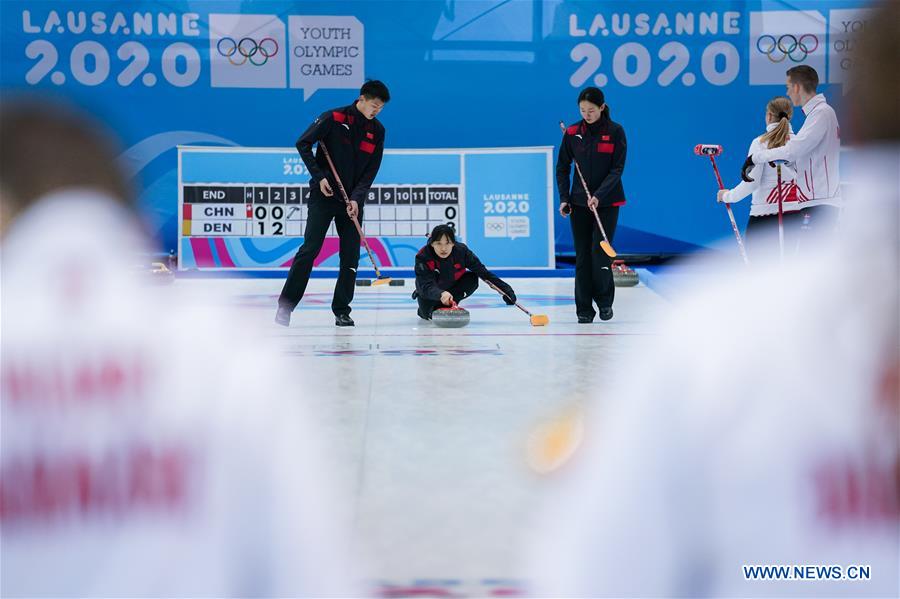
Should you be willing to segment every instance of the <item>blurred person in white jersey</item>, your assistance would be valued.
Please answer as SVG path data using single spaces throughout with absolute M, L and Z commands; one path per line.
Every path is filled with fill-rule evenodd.
M 115 146 L 100 125 L 58 105 L 11 100 L 0 110 L 0 179 L 2 287 L 0 381 L 0 595 L 5 597 L 200 596 L 346 596 L 356 594 L 356 574 L 348 569 L 338 518 L 311 434 L 316 429 L 300 409 L 301 392 L 286 400 L 277 356 L 242 329 L 227 333 L 231 317 L 176 296 L 177 288 L 145 285 L 146 272 L 133 269 L 134 257 L 145 249 L 125 175 L 117 168 Z
M 900 176 L 900 119 L 895 105 L 900 93 L 894 58 L 900 54 L 900 3 L 888 2 L 870 19 L 864 36 L 859 38 L 851 99 L 854 128 L 864 145 L 855 154 L 852 193 L 839 240 L 823 240 L 812 256 L 780 266 L 776 256 L 764 263 L 772 266 L 746 273 L 718 269 L 702 288 L 689 293 L 659 325 L 660 335 L 623 372 L 618 385 L 604 392 L 603 404 L 586 426 L 584 450 L 542 515 L 531 563 L 535 595 L 563 597 L 900 597 L 900 302 L 898 283 Z M 852 268 L 854 286 L 833 275 L 835 264 Z

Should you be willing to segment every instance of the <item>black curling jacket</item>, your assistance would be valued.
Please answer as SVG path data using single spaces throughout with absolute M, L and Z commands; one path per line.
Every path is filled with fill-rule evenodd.
M 439 303 L 442 292 L 448 290 L 469 270 L 481 279 L 494 284 L 505 293 L 514 298 L 514 291 L 508 284 L 487 269 L 473 252 L 463 243 L 455 242 L 450 254 L 446 259 L 440 259 L 430 244 L 426 245 L 417 253 L 415 261 L 416 290 L 421 297 Z
M 572 163 L 573 159 L 577 160 L 589 190 L 599 201 L 599 206 L 603 207 L 624 205 L 626 200 L 621 178 L 625 165 L 627 144 L 624 129 L 617 123 L 607 118 L 602 119 L 588 126 L 583 120 L 568 127 L 562 139 L 556 169 L 557 184 L 561 203 L 569 203 L 581 206 L 587 206 L 587 200 L 582 183 Z
M 325 143 L 349 197 L 362 205 L 380 167 L 384 149 L 385 129 L 377 119 L 368 120 L 353 104 L 327 111 L 321 114 L 298 139 L 296 146 L 311 176 L 311 194 L 320 195 L 319 182 L 326 177 L 339 200 L 343 200 L 321 147 L 313 154 L 312 145 L 321 141 Z

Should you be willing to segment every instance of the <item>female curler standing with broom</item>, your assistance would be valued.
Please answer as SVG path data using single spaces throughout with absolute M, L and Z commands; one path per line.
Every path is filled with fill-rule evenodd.
M 718 190 L 717 201 L 724 203 L 737 203 L 752 193 L 752 202 L 745 237 L 746 244 L 751 255 L 765 253 L 764 248 L 770 244 L 769 238 L 776 238 L 772 233 L 778 228 L 780 240 L 787 239 L 787 247 L 795 247 L 798 241 L 803 217 L 801 212 L 802 204 L 807 198 L 799 190 L 795 182 L 796 175 L 793 165 L 781 167 L 780 177 L 777 167 L 764 162 L 753 167 L 749 174 L 752 181 L 741 181 L 735 188 Z M 749 153 L 785 146 L 793 134 L 790 123 L 793 112 L 790 100 L 785 97 L 775 97 L 768 102 L 766 108 L 766 132 L 751 142 Z
M 587 87 L 578 95 L 578 105 L 583 119 L 566 128 L 561 143 L 556 170 L 557 183 L 560 197 L 560 213 L 563 217 L 572 216 L 572 229 L 576 255 L 575 276 L 575 291 L 576 311 L 579 323 L 591 323 L 596 313 L 592 304 L 597 305 L 601 321 L 613 318 L 612 308 L 615 292 L 611 258 L 616 255 L 610 243 L 614 235 L 620 206 L 625 205 L 625 194 L 621 180 L 626 158 L 626 137 L 623 127 L 610 119 L 610 111 L 602 91 L 595 87 Z M 575 162 L 576 175 L 571 178 L 572 162 Z

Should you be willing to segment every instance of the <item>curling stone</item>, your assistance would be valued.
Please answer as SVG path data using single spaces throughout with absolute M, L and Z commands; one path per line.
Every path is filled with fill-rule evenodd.
M 621 260 L 615 260 L 612 265 L 612 269 L 615 287 L 628 287 L 637 285 L 639 281 L 638 274 Z
M 432 322 L 437 326 L 447 328 L 459 328 L 467 325 L 470 320 L 470 315 L 468 311 L 453 304 L 455 306 L 435 309 L 432 313 Z

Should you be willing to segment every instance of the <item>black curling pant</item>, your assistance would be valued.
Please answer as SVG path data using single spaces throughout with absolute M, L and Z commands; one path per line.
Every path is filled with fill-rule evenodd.
M 772 215 L 750 216 L 745 232 L 744 241 L 750 262 L 758 259 L 778 257 L 778 217 L 776 213 Z M 784 236 L 785 242 L 785 255 L 794 255 L 800 242 L 801 228 L 803 220 L 803 214 L 800 210 L 783 213 Z
M 350 217 L 346 214 L 346 203 L 334 197 L 329 198 L 313 192 L 311 195 L 303 243 L 294 258 L 279 299 L 279 305 L 293 310 L 301 300 L 308 284 L 314 261 L 321 249 L 331 222 L 334 221 L 340 240 L 339 258 L 340 262 L 340 269 L 333 296 L 332 310 L 335 315 L 348 314 L 352 311 L 350 305 L 354 296 L 356 277 L 360 254 L 360 236 Z M 357 220 L 362 224 L 363 218 L 363 209 L 361 205 Z
M 615 287 L 611 267 L 612 261 L 599 246 L 603 238 L 592 213 L 586 206 L 574 205 L 570 217 L 576 255 L 575 268 L 575 292 L 576 312 L 578 316 L 591 318 L 595 316 L 594 303 L 600 308 L 613 306 Z M 600 207 L 597 211 L 610 242 L 613 242 L 620 207 Z
M 464 299 L 472 295 L 477 289 L 479 282 L 478 276 L 471 272 L 467 272 L 447 290 L 453 297 L 455 302 L 458 304 Z M 418 295 L 417 298 L 419 309 L 421 313 L 430 317 L 432 312 L 438 308 L 444 306 L 440 301 L 436 302 Z

